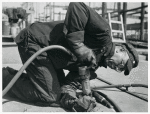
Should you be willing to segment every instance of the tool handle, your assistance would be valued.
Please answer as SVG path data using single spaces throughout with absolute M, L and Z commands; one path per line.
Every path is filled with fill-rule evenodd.
M 82 80 L 82 88 L 83 94 L 88 95 L 91 93 L 90 80 L 89 82 L 90 75 L 89 68 L 88 70 L 87 66 L 81 66 L 83 67 L 79 67 L 79 76 L 81 76 Z
M 82 88 L 83 94 L 88 95 L 91 93 L 90 83 L 89 79 L 84 79 L 82 82 Z

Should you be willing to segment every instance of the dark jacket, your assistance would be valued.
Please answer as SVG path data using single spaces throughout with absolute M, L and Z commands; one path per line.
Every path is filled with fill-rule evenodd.
M 96 55 L 97 59 L 97 63 L 99 63 L 99 66 L 105 66 L 103 63 L 104 56 L 104 52 L 108 54 L 105 56 L 112 56 L 114 52 L 114 46 L 111 39 L 110 30 L 109 24 L 97 13 L 94 10 L 87 6 L 83 3 L 70 3 L 66 16 L 65 21 L 45 22 L 40 22 L 34 23 L 32 24 L 20 33 L 16 38 L 16 43 L 24 45 L 26 47 L 28 47 L 28 38 L 24 38 L 24 34 L 28 34 L 32 36 L 32 40 L 42 48 L 47 46 L 54 45 L 60 45 L 65 47 L 69 49 L 74 49 L 76 48 L 82 43 L 94 51 Z M 69 35 L 70 33 L 73 37 L 72 39 L 68 39 L 67 35 Z M 47 56 L 46 52 L 43 56 Z M 67 66 L 66 68 L 71 68 Z
M 69 46 L 72 46 L 70 47 L 77 48 L 78 42 L 82 42 L 87 46 L 92 49 L 102 48 L 105 46 L 111 45 L 112 41 L 110 31 L 111 33 L 110 27 L 108 23 L 105 19 L 101 17 L 98 13 L 91 8 L 87 6 L 83 3 L 77 3 L 72 2 L 69 6 L 67 12 L 64 24 L 66 29 L 64 29 L 64 33 L 67 35 L 68 34 L 75 34 L 75 38 L 73 38 L 67 39 L 69 43 L 74 44 Z M 79 39 L 76 38 L 80 37 L 79 38 Z

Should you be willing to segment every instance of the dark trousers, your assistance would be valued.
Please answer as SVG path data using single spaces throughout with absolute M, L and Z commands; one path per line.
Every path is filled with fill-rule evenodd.
M 21 76 L 12 88 L 11 90 L 13 94 L 22 100 L 26 101 L 39 102 L 48 102 L 50 103 L 59 100 L 60 94 L 61 94 L 60 87 L 60 83 L 62 83 L 65 77 L 64 73 L 62 69 L 56 69 L 53 64 L 50 58 L 47 54 L 46 52 L 45 52 L 40 55 L 33 61 L 30 64 L 26 69 L 27 74 L 23 74 L 28 78 L 26 78 L 23 76 Z M 27 37 L 26 35 L 28 42 L 26 47 L 24 44 L 18 44 L 18 50 L 23 64 L 35 53 L 42 48 L 32 40 L 31 36 L 28 35 Z M 40 87 L 48 94 L 45 94 L 38 88 Z M 13 78 L 13 76 L 9 77 L 12 78 Z
M 39 85 L 42 89 L 46 90 L 45 91 L 49 96 L 46 95 L 40 92 L 40 97 L 39 95 L 38 98 L 39 100 L 49 102 L 54 102 L 58 100 L 60 96 L 60 83 L 58 82 L 61 82 L 65 76 L 63 70 L 60 69 L 60 70 L 55 69 L 54 65 L 53 64 L 49 58 L 48 56 L 41 56 L 43 55 L 39 56 L 28 66 L 26 70 L 27 74 L 29 77 L 32 83 L 38 91 L 40 91 L 38 87 Z M 41 47 L 35 43 L 29 37 L 28 40 L 28 45 L 27 49 L 22 47 L 18 45 L 18 49 L 20 54 L 21 59 L 23 63 L 24 64 L 29 58 L 31 56 L 36 52 L 41 49 Z M 37 96 L 33 96 L 33 97 L 37 97 Z M 59 76 L 59 81 L 58 79 Z

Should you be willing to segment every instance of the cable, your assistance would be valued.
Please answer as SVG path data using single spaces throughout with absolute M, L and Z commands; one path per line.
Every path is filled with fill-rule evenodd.
M 124 89 L 122 89 L 118 87 L 117 86 L 118 90 L 119 88 L 120 90 L 125 92 L 138 98 L 148 102 L 148 99 L 144 97 L 138 95 L 128 91 Z M 115 85 L 99 77 L 96 78 L 110 85 Z
M 95 91 L 104 97 L 105 99 L 109 101 L 117 113 L 118 112 L 122 112 L 122 111 L 118 105 L 109 97 L 105 94 L 99 91 Z
M 98 102 L 111 109 L 113 109 L 113 106 L 102 96 L 96 91 L 94 90 L 92 90 L 92 94 L 94 98 L 95 97 L 97 101 Z
M 132 87 L 141 87 L 148 88 L 148 85 L 142 84 L 121 84 L 117 85 L 114 85 L 102 86 L 91 88 L 95 90 L 105 88 L 116 88 L 127 87 L 125 88 Z

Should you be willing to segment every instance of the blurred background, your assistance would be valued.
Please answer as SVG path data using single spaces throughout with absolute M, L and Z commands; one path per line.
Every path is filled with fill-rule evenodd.
M 3 2 L 2 5 L 2 14 L 3 12 L 2 19 L 3 19 L 2 26 L 2 34 L 5 39 L 9 37 L 15 37 L 22 29 L 31 24 L 38 21 L 39 22 L 49 22 L 53 21 L 64 20 L 67 10 L 69 3 L 70 2 Z M 105 18 L 107 19 L 106 13 L 110 13 L 112 17 L 118 17 L 121 15 L 123 18 L 123 20 L 125 35 L 126 40 L 130 40 L 134 45 L 139 46 L 145 47 L 147 44 L 144 42 L 148 42 L 148 3 L 146 2 L 85 2 L 85 4 L 89 6 Z M 133 42 L 136 40 L 138 43 Z M 115 24 L 114 27 L 115 29 Z

